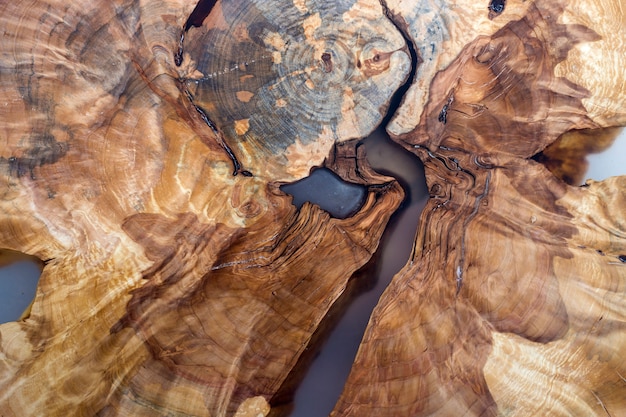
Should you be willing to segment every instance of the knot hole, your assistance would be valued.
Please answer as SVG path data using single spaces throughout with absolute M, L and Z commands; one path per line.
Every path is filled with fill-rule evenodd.
M 324 72 L 328 73 L 332 71 L 333 69 L 332 57 L 330 53 L 326 52 L 321 55 L 323 67 Z

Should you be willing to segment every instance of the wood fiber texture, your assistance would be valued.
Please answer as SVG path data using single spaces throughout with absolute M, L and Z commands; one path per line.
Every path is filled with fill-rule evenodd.
M 0 325 L 0 416 L 279 416 L 288 413 L 287 402 L 302 360 L 314 350 L 318 335 L 359 269 L 372 258 L 388 220 L 403 200 L 403 191 L 394 179 L 377 174 L 368 166 L 359 141 L 382 123 L 398 88 L 403 100 L 387 127 L 393 139 L 424 161 L 430 199 L 420 219 L 413 253 L 387 289 L 373 313 L 348 380 L 331 416 L 448 416 L 622 415 L 626 413 L 626 178 L 616 177 L 579 186 L 586 154 L 608 146 L 620 126 L 625 126 L 626 38 L 621 1 L 521 1 L 493 2 L 417 0 L 263 1 L 96 1 L 89 4 L 34 0 L 2 3 L 0 17 L 0 247 L 36 256 L 45 263 L 33 307 L 22 320 Z M 368 190 L 364 205 L 347 219 L 337 219 L 311 203 L 297 210 L 279 186 L 305 177 L 312 167 L 322 165 Z
M 340 297 L 351 275 L 371 258 L 388 219 L 403 199 L 400 185 L 369 170 L 362 155 L 337 155 L 333 169 L 337 174 L 368 187 L 363 208 L 346 220 L 334 219 L 316 206 L 306 205 L 298 212 L 279 188 L 280 183 L 304 177 L 313 165 L 322 163 L 337 143 L 369 134 L 382 119 L 393 89 L 405 80 L 410 64 L 403 39 L 375 2 L 295 5 L 278 20 L 279 9 L 268 2 L 218 2 L 204 26 L 188 28 L 180 66 L 176 62 L 179 40 L 194 4 L 171 1 L 100 2 L 86 6 L 79 2 L 10 2 L 2 5 L 1 126 L 0 246 L 35 255 L 45 262 L 34 304 L 27 319 L 0 326 L 0 415 L 230 415 L 267 409 L 333 303 Z M 346 46 L 330 32 L 357 24 L 363 27 L 360 41 Z M 236 110 L 236 121 L 250 117 L 249 137 L 238 137 L 227 122 Z M 313 79 L 308 98 L 281 89 L 301 86 Z M 233 50 L 251 65 L 237 69 Z M 226 73 L 211 78 L 214 64 L 222 65 Z M 359 52 L 361 67 L 344 55 Z M 233 155 L 243 167 L 233 176 Z M 242 45 L 224 44 L 224 36 Z M 330 65 L 321 57 L 331 53 Z M 223 23 L 210 29 L 216 18 Z
M 433 57 L 418 73 L 414 86 L 430 85 L 426 92 L 416 89 L 412 94 L 424 94 L 424 100 L 406 100 L 390 127 L 396 140 L 423 160 L 431 197 L 422 214 L 413 256 L 388 287 L 372 316 L 347 383 L 332 416 L 450 416 L 620 415 L 626 413 L 626 304 L 626 208 L 624 176 L 588 182 L 582 187 L 567 185 L 582 169 L 577 165 L 587 152 L 607 145 L 605 127 L 624 125 L 624 82 L 623 55 L 613 54 L 615 46 L 623 52 L 625 34 L 616 28 L 625 20 L 618 3 L 598 5 L 572 2 L 508 2 L 502 15 L 468 13 L 472 6 L 438 9 L 430 2 L 402 3 L 391 7 L 403 16 L 411 34 L 442 28 L 433 22 L 447 22 L 440 34 L 442 42 L 432 45 Z M 606 60 L 587 59 L 578 52 L 591 48 Z M 587 13 L 603 14 L 603 25 L 591 25 Z M 591 73 L 590 66 L 598 72 L 582 82 L 577 73 Z M 420 78 L 420 72 L 434 71 L 433 78 Z M 544 149 L 558 139 L 557 152 Z M 415 37 L 418 51 L 422 48 L 423 38 Z M 599 103 L 614 103 L 599 110 Z M 619 77 L 605 77 L 616 70 Z M 435 52 L 445 44 L 445 52 Z

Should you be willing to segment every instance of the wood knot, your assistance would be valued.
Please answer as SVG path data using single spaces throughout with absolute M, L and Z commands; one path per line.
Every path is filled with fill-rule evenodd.
M 333 66 L 331 54 L 327 52 L 326 52 L 322 54 L 321 59 L 322 59 L 323 67 L 324 72 L 328 73 L 332 71 L 333 70 Z
M 480 64 L 484 65 L 488 64 L 497 56 L 499 51 L 496 50 L 493 45 L 487 43 L 475 56 L 475 60 Z
M 364 60 L 363 65 L 364 66 L 363 73 L 368 77 L 375 76 L 382 73 L 386 71 L 390 68 L 390 62 L 391 56 L 394 52 L 382 52 L 373 50 L 375 51 L 371 51 L 371 57 Z M 361 69 L 360 61 L 356 64 Z
M 246 218 L 252 218 L 257 216 L 263 212 L 263 206 L 259 202 L 250 197 L 251 190 L 239 184 L 234 187 L 231 199 L 231 206 L 239 217 Z
M 440 184 L 436 183 L 434 184 L 433 184 L 429 192 L 429 194 L 433 197 L 442 197 L 444 193 L 444 189 L 443 188 Z
M 246 218 L 252 218 L 258 216 L 262 211 L 262 206 L 257 202 L 249 200 L 239 206 L 235 208 L 235 212 L 241 217 Z

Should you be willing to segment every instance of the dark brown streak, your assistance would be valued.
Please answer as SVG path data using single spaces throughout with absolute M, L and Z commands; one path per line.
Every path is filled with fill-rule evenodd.
M 321 58 L 323 62 L 324 72 L 328 73 L 333 71 L 333 64 L 331 58 L 331 54 L 327 52 L 326 52 L 322 54 Z
M 216 135 L 219 145 L 226 151 L 234 166 L 233 176 L 240 174 L 246 177 L 252 177 L 253 175 L 250 171 L 242 169 L 242 166 L 227 143 L 224 141 L 223 136 L 217 127 L 208 116 L 205 111 L 194 103 L 193 97 L 185 85 L 185 79 L 179 79 L 179 87 L 184 93 L 201 117 L 203 121 L 207 124 Z M 153 83 L 148 78 L 141 66 L 134 60 L 130 60 L 140 76 L 146 83 L 154 93 L 165 100 L 166 96 L 160 89 L 154 87 Z
M 435 246 L 439 246 L 438 243 L 433 244 L 432 240 L 432 236 L 426 233 L 427 227 L 419 227 L 412 249 L 410 257 L 410 264 L 413 265 L 417 259 L 418 256 L 424 256 L 433 251 Z M 429 210 L 426 211 L 427 205 L 421 215 L 420 223 L 427 225 L 432 224 L 432 219 L 436 211 L 444 207 L 451 201 L 447 197 L 443 202 L 434 204 L 436 205 Z M 438 197 L 442 201 L 445 197 Z M 438 198 L 430 196 L 431 199 Z M 418 253 L 417 248 L 421 248 Z
M 465 169 L 461 167 L 457 159 L 448 157 L 439 156 L 435 154 L 427 148 L 425 148 L 427 153 L 430 158 L 435 159 L 441 162 L 444 167 L 450 171 L 457 171 L 462 172 L 472 178 L 472 186 L 474 186 L 476 182 L 476 176 L 472 172 Z M 415 147 L 424 148 L 419 145 Z
M 417 235 L 414 241 L 409 259 L 410 261 L 410 265 L 414 263 L 418 255 L 417 248 L 420 247 L 420 253 L 423 254 L 426 252 L 426 234 L 422 231 L 426 228 L 418 228 Z M 423 224 L 428 224 L 430 221 L 430 217 L 432 213 L 432 209 L 429 213 L 425 208 L 421 215 L 423 217 L 419 222 Z M 421 150 L 426 151 L 426 154 L 429 158 L 432 154 L 428 148 L 421 145 L 414 145 L 415 150 Z M 433 199 L 433 194 L 429 191 L 429 199 Z M 424 158 L 419 157 L 424 162 Z

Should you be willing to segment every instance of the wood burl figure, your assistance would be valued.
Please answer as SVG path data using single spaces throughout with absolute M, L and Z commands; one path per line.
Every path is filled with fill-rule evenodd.
M 367 164 L 361 141 L 382 123 L 393 139 L 424 162 L 430 198 L 420 218 L 411 256 L 384 293 L 373 313 L 333 417 L 501 416 L 626 416 L 626 176 L 583 183 L 586 154 L 607 147 L 626 120 L 626 17 L 623 0 L 335 0 L 150 0 L 78 1 L 4 1 L 0 7 L 0 247 L 36 256 L 45 263 L 33 305 L 20 321 L 0 325 L 0 416 L 288 416 L 292 392 L 344 293 L 376 251 L 388 221 L 403 199 L 403 190 L 395 179 L 377 173 Z M 320 165 L 366 190 L 363 204 L 346 218 L 337 218 L 309 202 L 298 209 L 280 187 L 303 178 Z

